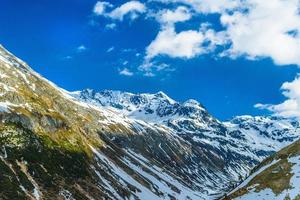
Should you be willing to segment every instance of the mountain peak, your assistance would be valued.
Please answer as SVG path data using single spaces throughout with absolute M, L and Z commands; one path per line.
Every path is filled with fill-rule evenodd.
M 196 107 L 200 109 L 205 110 L 201 103 L 200 104 L 197 100 L 191 99 L 188 100 L 183 103 L 183 105 L 192 107 Z
M 204 127 L 208 124 L 218 123 L 217 120 L 213 120 L 213 118 L 207 111 L 198 101 L 190 99 L 183 103 L 177 102 L 161 91 L 154 94 L 144 93 L 140 94 L 136 94 L 125 92 L 109 90 L 105 90 L 101 92 L 96 92 L 93 90 L 88 89 L 83 91 L 80 93 L 73 93 L 73 96 L 80 100 L 102 107 L 109 107 L 122 114 L 132 118 L 149 122 L 161 124 L 165 124 L 172 123 L 176 121 L 176 124 L 180 123 L 182 124 L 191 123 L 187 121 L 193 121 L 194 124 L 200 125 Z
M 177 102 L 171 98 L 163 92 L 161 91 L 160 91 L 156 93 L 155 96 L 166 100 L 170 102 L 169 103 L 173 104 Z
M 159 97 L 165 98 L 169 98 L 164 92 L 160 91 L 155 94 L 155 95 Z

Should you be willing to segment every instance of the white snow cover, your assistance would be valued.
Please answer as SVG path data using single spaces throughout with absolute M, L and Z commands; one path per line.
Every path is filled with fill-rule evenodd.
M 128 151 L 133 157 L 138 159 L 143 167 L 143 168 L 135 165 L 130 161 L 127 159 L 122 160 L 130 167 L 136 171 L 140 174 L 148 179 L 153 183 L 158 186 L 159 190 L 160 190 L 165 194 L 164 198 L 167 198 L 167 195 L 170 194 L 174 196 L 179 200 L 188 199 L 188 198 L 197 199 L 209 199 L 209 195 L 206 195 L 210 192 L 208 188 L 207 194 L 203 193 L 201 194 L 198 192 L 193 191 L 185 186 L 177 180 L 168 174 L 162 171 L 164 170 L 152 164 L 146 158 L 141 155 L 129 150 Z M 170 185 L 174 186 L 180 190 L 179 194 L 175 192 L 171 189 Z M 154 176 L 146 172 L 145 169 L 149 170 L 157 176 L 158 176 L 160 180 L 159 180 Z
M 244 143 L 245 147 L 246 146 L 250 145 L 256 149 L 259 149 L 271 151 L 277 151 L 292 143 L 291 142 L 300 137 L 300 126 L 296 127 L 293 124 L 293 122 L 298 122 L 293 120 L 285 118 L 280 118 L 262 117 L 256 116 L 258 117 L 246 116 L 241 116 L 236 118 L 230 122 L 224 122 L 225 126 L 232 132 L 233 131 L 240 130 L 240 136 L 244 137 L 244 142 L 240 140 L 235 140 L 239 143 Z M 245 122 L 247 122 L 243 124 L 249 125 L 246 127 L 241 127 L 240 124 L 241 124 L 238 120 Z M 291 138 L 291 140 L 282 140 L 284 137 Z M 281 130 L 285 130 L 281 135 L 279 134 Z
M 10 112 L 10 107 L 24 107 L 27 105 L 20 105 L 22 104 L 18 105 L 14 104 L 7 101 L 5 102 L 0 102 L 0 112 Z
M 9 112 L 9 108 L 8 103 L 4 102 L 0 102 L 0 112 Z
M 206 121 L 202 119 L 200 115 L 204 115 L 208 114 L 205 108 L 203 108 L 201 104 L 195 100 L 189 100 L 185 102 L 181 103 L 177 102 L 171 98 L 161 91 L 157 93 L 153 94 L 145 93 L 139 94 L 135 94 L 127 92 L 105 90 L 101 92 L 96 92 L 90 89 L 88 89 L 81 91 L 69 92 L 68 94 L 79 100 L 98 107 L 107 108 L 111 109 L 120 114 L 130 118 L 144 121 L 148 123 L 157 124 L 166 124 L 171 121 L 177 124 L 186 121 L 192 120 L 192 123 L 194 123 L 199 127 L 208 128 Z M 213 120 L 213 118 L 208 115 L 206 120 Z
M 291 190 L 290 188 L 286 193 L 288 193 L 291 199 L 295 199 L 297 195 L 300 195 L 300 156 L 296 156 L 288 159 L 289 162 L 293 164 L 292 170 L 291 172 L 293 175 L 290 181 Z
M 138 182 L 131 176 L 122 169 L 116 165 L 113 161 L 108 158 L 102 153 L 94 148 L 95 147 L 90 146 L 90 147 L 98 159 L 108 164 L 115 174 L 121 178 L 120 182 L 124 184 L 129 183 L 133 185 L 141 191 L 136 193 L 139 198 L 144 200 L 163 199 L 169 199 L 168 194 L 175 196 L 179 200 L 191 199 L 200 200 L 204 200 L 209 199 L 208 195 L 204 193 L 201 194 L 198 192 L 193 191 L 182 184 L 177 180 L 166 173 L 160 168 L 154 165 L 150 164 L 150 161 L 149 161 L 141 155 L 129 150 L 127 151 L 132 157 L 134 160 L 139 162 L 140 166 L 133 164 L 128 158 L 123 158 L 122 162 L 128 166 L 131 169 L 142 176 L 150 181 L 157 189 L 163 193 L 163 196 L 158 196 L 152 191 L 147 188 Z M 171 189 L 171 184 L 174 188 L 174 186 L 181 191 L 178 193 Z M 106 183 L 107 187 L 111 188 L 108 182 L 104 178 L 104 182 Z M 96 172 L 101 179 L 103 182 L 103 177 L 97 172 Z M 112 189 L 111 191 L 115 194 L 118 194 Z M 152 171 L 148 174 L 147 170 Z
M 95 155 L 101 160 L 106 163 L 112 168 L 113 172 L 117 174 L 122 180 L 133 185 L 141 190 L 141 192 L 138 192 L 136 195 L 141 199 L 150 200 L 159 198 L 154 193 L 144 186 L 142 185 L 134 179 L 122 169 L 116 165 L 111 161 L 103 154 L 91 146 L 90 146 Z

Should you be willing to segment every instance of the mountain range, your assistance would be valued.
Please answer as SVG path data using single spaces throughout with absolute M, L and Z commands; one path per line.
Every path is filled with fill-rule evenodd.
M 90 89 L 81 91 L 69 92 L 57 86 L 34 71 L 24 62 L 16 57 L 1 46 L 0 53 L 0 199 L 69 199 L 143 199 L 147 200 L 158 199 L 206 199 L 231 198 L 250 199 L 257 198 L 261 195 L 275 195 L 270 198 L 299 198 L 300 191 L 297 185 L 299 171 L 298 167 L 300 127 L 299 120 L 270 116 L 239 116 L 225 122 L 220 121 L 211 115 L 202 104 L 194 100 L 188 100 L 182 103 L 172 99 L 162 92 L 154 94 L 134 94 L 126 92 L 105 90 L 100 93 Z

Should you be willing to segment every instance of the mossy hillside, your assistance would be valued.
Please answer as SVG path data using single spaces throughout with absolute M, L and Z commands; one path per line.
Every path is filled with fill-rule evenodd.
M 17 181 L 10 182 L 12 190 L 22 193 L 23 191 L 15 190 L 22 185 L 31 195 L 32 185 L 28 179 L 20 169 L 18 163 L 25 163 L 29 172 L 34 178 L 40 186 L 43 194 L 50 198 L 54 198 L 62 188 L 67 190 L 74 194 L 78 195 L 82 194 L 84 196 L 75 199 L 85 199 L 84 195 L 90 195 L 91 192 L 96 195 L 95 199 L 103 198 L 110 199 L 113 194 L 101 185 L 101 181 L 93 170 L 94 166 L 100 174 L 113 185 L 121 196 L 130 198 L 132 192 L 138 189 L 129 184 L 128 189 L 121 185 L 110 173 L 109 168 L 100 167 L 99 163 L 95 163 L 94 157 L 91 153 L 88 144 L 84 142 L 85 138 L 80 135 L 74 141 L 70 141 L 70 132 L 64 131 L 50 134 L 40 133 L 36 133 L 24 127 L 22 123 L 16 123 L 10 122 L 8 123 L 1 123 L 0 128 L 0 149 L 4 148 L 7 158 L 4 158 L 8 165 L 12 165 L 15 173 L 11 172 Z M 137 174 L 125 165 L 121 165 L 121 162 L 117 162 L 117 164 L 141 183 L 143 183 L 150 188 L 147 182 Z M 119 152 L 114 152 L 116 155 L 112 158 L 118 161 L 123 154 L 119 154 Z M 107 151 L 102 146 L 103 153 Z M 14 196 L 5 193 L 10 198 Z M 22 194 L 21 200 L 26 195 Z M 5 188 L 5 184 L 0 188 Z M 7 181 L 11 180 L 10 176 Z M 106 195 L 110 193 L 110 197 Z M 117 147 L 113 146 L 114 150 Z
M 97 130 L 91 126 L 88 130 L 83 128 L 89 126 L 88 119 L 90 114 L 86 112 L 87 118 L 79 112 L 76 113 L 75 110 L 69 102 L 65 103 L 65 100 L 57 94 L 50 92 L 47 93 L 42 91 L 37 90 L 34 92 L 25 86 L 22 85 L 18 87 L 18 92 L 8 92 L 4 95 L 0 97 L 1 102 L 9 101 L 13 104 L 22 106 L 10 106 L 10 113 L 1 113 L 1 119 L 6 122 L 17 122 L 41 136 L 47 136 L 57 143 L 66 148 L 73 148 L 69 150 L 85 151 L 87 153 L 91 154 L 88 144 L 92 144 L 95 146 L 101 146 L 101 141 L 92 134 Z M 52 97 L 53 102 L 51 104 L 51 100 L 48 96 Z M 43 93 L 45 95 L 38 95 L 39 92 Z M 39 86 L 36 82 L 36 87 Z M 60 97 L 61 101 L 58 100 Z M 65 106 L 60 106 L 61 104 Z
M 87 199 L 84 191 L 94 191 L 95 195 L 104 197 L 107 196 L 96 187 L 97 183 L 96 176 L 89 166 L 94 163 L 85 152 L 72 151 L 72 148 L 66 149 L 46 136 L 40 136 L 23 127 L 19 124 L 1 124 L 0 133 L 0 147 L 2 151 L 0 162 L 0 188 L 8 188 L 4 190 L 0 189 L 0 199 L 27 199 L 31 195 L 34 188 L 33 184 L 29 177 L 30 175 L 38 184 L 44 199 L 57 199 L 59 193 L 62 189 L 66 189 L 79 198 L 76 199 Z M 27 192 L 27 194 L 21 189 L 21 185 Z M 25 170 L 20 166 L 24 166 Z M 6 134 L 8 131 L 10 134 Z
M 101 147 L 105 143 L 99 138 L 98 133 L 110 133 L 118 136 L 125 137 L 136 134 L 134 127 L 126 126 L 118 122 L 112 123 L 106 123 L 107 118 L 104 114 L 97 110 L 92 108 L 83 106 L 75 102 L 64 94 L 56 87 L 31 70 L 24 62 L 18 62 L 22 67 L 9 66 L 9 68 L 0 61 L 0 71 L 7 76 L 0 80 L 7 86 L 14 88 L 14 90 L 8 91 L 4 91 L 4 93 L 0 98 L 0 102 L 8 101 L 18 106 L 11 106 L 12 114 L 7 114 L 3 119 L 7 122 L 20 122 L 26 127 L 41 136 L 46 136 L 57 143 L 66 148 L 71 148 L 76 147 L 80 151 L 84 151 L 88 154 L 92 154 L 88 146 Z M 169 151 L 177 161 L 182 160 L 176 154 L 172 153 L 173 149 Z M 4 89 L 0 84 L 0 89 Z M 162 133 L 156 135 L 162 136 Z M 24 74 L 21 77 L 20 73 Z M 67 146 L 73 144 L 69 147 Z
M 6 76 L 0 80 L 0 91 L 3 95 L 0 95 L 0 102 L 9 102 L 12 104 L 9 109 L 16 114 L 23 116 L 30 120 L 30 124 L 23 124 L 35 132 L 42 134 L 49 134 L 67 132 L 69 139 L 74 141 L 78 139 L 76 135 L 80 135 L 95 146 L 100 146 L 103 144 L 96 134 L 103 129 L 107 131 L 113 132 L 117 130 L 121 130 L 122 134 L 132 133 L 132 131 L 126 127 L 120 124 L 109 125 L 105 126 L 100 122 L 105 120 L 106 118 L 102 113 L 94 109 L 82 106 L 66 96 L 57 88 L 29 69 L 25 69 L 13 66 L 8 66 L 0 61 L 0 73 Z M 68 133 L 74 133 L 74 138 Z M 10 118 L 11 121 L 14 118 Z M 21 77 L 20 73 L 23 74 Z
M 252 170 L 252 174 L 253 173 L 258 170 L 262 167 L 269 164 L 273 161 L 278 160 L 275 164 L 269 167 L 260 173 L 251 180 L 245 187 L 240 189 L 228 197 L 231 199 L 245 195 L 249 192 L 247 188 L 251 188 L 251 186 L 255 185 L 255 192 L 259 192 L 269 187 L 273 192 L 273 193 L 277 195 L 281 194 L 285 190 L 291 189 L 290 182 L 291 179 L 294 174 L 291 171 L 293 164 L 288 161 L 288 157 L 300 156 L 300 140 L 284 148 L 280 151 L 276 153 L 262 162 L 262 163 Z

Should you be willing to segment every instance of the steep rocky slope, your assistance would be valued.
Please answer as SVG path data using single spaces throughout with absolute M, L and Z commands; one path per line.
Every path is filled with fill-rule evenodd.
M 289 144 L 298 138 L 299 123 L 284 119 L 240 117 L 226 123 L 220 122 L 211 116 L 202 105 L 195 101 L 188 101 L 183 104 L 177 103 L 161 92 L 152 96 L 144 105 L 150 105 L 140 107 L 138 103 L 127 111 L 120 109 L 122 105 L 100 105 L 96 99 L 83 98 L 80 92 L 72 93 L 62 90 L 36 73 L 25 63 L 14 56 L 2 47 L 0 49 L 0 199 L 139 199 L 212 199 L 223 195 L 231 185 L 247 174 L 250 168 L 283 145 Z M 138 97 L 131 100 L 144 103 L 145 99 Z
M 300 141 L 298 141 L 284 148 L 275 154 L 265 160 L 253 170 L 250 176 L 228 195 L 225 199 L 241 199 L 245 200 L 256 199 L 267 199 L 290 200 L 300 200 Z

